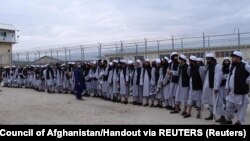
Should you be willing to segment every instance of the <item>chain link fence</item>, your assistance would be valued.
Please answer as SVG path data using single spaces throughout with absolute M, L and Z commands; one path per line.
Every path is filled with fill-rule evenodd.
M 6 59 L 11 58 L 13 65 L 43 64 L 54 62 L 65 62 L 65 63 L 73 61 L 85 61 L 103 59 L 122 59 L 120 58 L 135 60 L 135 59 L 150 58 L 154 58 L 161 57 L 168 54 L 173 51 L 177 51 L 181 53 L 199 52 L 198 57 L 204 57 L 205 52 L 213 51 L 215 49 L 220 49 L 239 50 L 243 48 L 249 48 L 250 42 L 250 32 L 242 32 L 244 33 L 237 32 L 239 33 L 230 34 L 208 35 L 203 34 L 202 36 L 177 38 L 172 36 L 168 39 L 151 39 L 145 38 L 141 40 L 131 41 L 123 41 L 107 43 L 85 44 L 70 46 L 53 47 L 47 48 L 42 47 L 38 48 L 33 48 L 29 50 L 17 50 L 10 54 L 0 54 L 0 65 Z M 38 60 L 45 59 L 39 62 Z

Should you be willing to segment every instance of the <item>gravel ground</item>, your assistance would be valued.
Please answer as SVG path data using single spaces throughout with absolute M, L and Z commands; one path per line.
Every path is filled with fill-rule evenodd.
M 131 105 L 126 105 L 118 103 L 114 103 L 100 99 L 96 98 L 85 98 L 85 101 L 77 101 L 73 95 L 40 93 L 33 90 L 27 89 L 5 88 L 1 88 L 0 97 L 0 124 L 69 124 L 168 124 L 215 124 L 211 121 L 206 121 L 203 119 L 195 119 L 195 112 L 192 117 L 188 119 L 184 119 L 180 114 L 176 115 L 171 115 L 167 110 L 158 108 L 142 107 L 135 106 Z M 250 109 L 249 107 L 246 119 L 246 124 L 250 124 Z M 202 116 L 203 118 L 208 116 L 207 110 L 205 110 Z

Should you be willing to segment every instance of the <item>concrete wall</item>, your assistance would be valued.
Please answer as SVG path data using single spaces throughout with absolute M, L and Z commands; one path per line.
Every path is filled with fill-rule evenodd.
M 0 65 L 11 65 L 12 57 L 12 44 L 10 43 L 1 43 L 0 41 Z

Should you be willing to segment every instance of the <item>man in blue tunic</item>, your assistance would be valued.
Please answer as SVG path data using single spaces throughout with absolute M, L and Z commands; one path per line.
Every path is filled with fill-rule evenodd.
M 77 101 L 78 100 L 85 100 L 83 99 L 82 98 L 82 94 L 85 88 L 85 81 L 84 77 L 85 78 L 81 69 L 81 67 L 80 63 L 77 63 L 77 67 L 74 71 L 75 86 L 74 87 Z

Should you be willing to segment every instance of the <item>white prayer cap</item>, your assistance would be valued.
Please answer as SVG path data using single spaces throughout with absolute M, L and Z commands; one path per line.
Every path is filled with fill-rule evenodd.
M 172 63 L 172 60 L 169 60 L 168 63 Z
M 159 59 L 157 59 L 155 60 L 157 64 L 160 64 L 161 62 L 161 60 Z
M 197 61 L 197 57 L 196 57 L 192 55 L 190 56 L 190 60 L 195 61 Z
M 146 62 L 150 62 L 150 60 L 148 59 L 143 60 Z
M 108 64 L 111 66 L 113 66 L 113 63 L 111 62 Z
M 179 58 L 186 60 L 187 60 L 187 57 L 185 55 L 181 54 Z
M 62 64 L 61 67 L 64 67 L 65 65 L 66 64 Z
M 238 51 L 234 51 L 232 55 L 230 56 L 235 56 L 243 58 L 243 56 L 242 52 Z
M 131 61 L 130 59 L 128 62 L 128 65 L 132 65 L 133 63 L 132 59 Z
M 173 55 L 178 55 L 178 53 L 176 52 L 172 52 L 174 53 L 171 53 L 170 57 L 175 56 Z
M 229 57 L 225 57 L 224 56 L 223 61 L 228 60 L 230 61 L 230 58 Z
M 4 69 L 9 68 L 9 66 L 5 66 Z
M 141 61 L 140 60 L 136 60 L 136 62 L 141 63 Z
M 12 68 L 16 68 L 17 67 L 13 65 Z
M 168 61 L 169 61 L 169 58 L 168 57 L 164 57 L 165 60 Z
M 203 62 L 203 59 L 201 58 L 197 58 L 197 61 L 202 62 Z
M 120 60 L 121 63 L 126 63 L 128 61 L 124 60 Z
M 206 58 L 215 58 L 214 54 L 212 53 L 207 53 L 206 56 Z
M 73 66 L 75 63 L 76 62 L 72 62 Z
M 96 63 L 96 61 L 93 61 L 94 66 Z
M 116 60 L 113 60 L 114 63 L 118 63 L 119 61 L 115 59 Z

